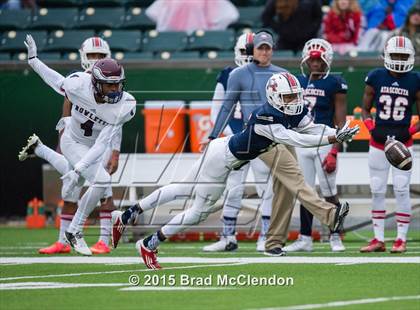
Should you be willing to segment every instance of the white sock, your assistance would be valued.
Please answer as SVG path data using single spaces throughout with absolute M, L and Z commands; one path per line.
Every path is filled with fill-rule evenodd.
M 395 194 L 397 205 L 397 211 L 396 215 L 397 225 L 397 239 L 401 239 L 406 242 L 406 237 L 409 227 L 410 223 L 411 211 L 411 206 L 410 201 L 409 192 L 395 192 Z
M 69 170 L 70 165 L 69 164 L 66 158 L 62 155 L 56 152 L 50 148 L 43 144 L 39 144 L 35 149 L 34 151 L 37 156 L 47 161 L 48 162 L 62 175 L 66 174 Z
M 266 236 L 267 233 L 270 225 L 270 216 L 262 216 L 261 219 L 261 227 L 260 236 Z
M 71 233 L 75 233 L 83 230 L 83 226 L 87 218 L 97 205 L 99 201 L 103 196 L 105 191 L 105 187 L 90 187 L 85 193 L 80 200 L 78 209 L 67 231 Z
M 106 245 L 108 245 L 110 240 L 112 225 L 111 216 L 111 212 L 113 211 L 100 211 L 99 215 L 100 219 L 100 236 L 99 240 L 103 241 Z
M 382 242 L 384 242 L 384 228 L 386 211 L 385 210 L 385 193 L 372 193 L 372 219 L 374 234 L 376 239 Z
M 60 216 L 60 224 L 59 237 L 58 241 L 63 244 L 66 244 L 67 242 L 66 238 L 65 237 L 65 232 L 68 228 L 74 216 L 73 214 L 63 214 L 63 212 Z

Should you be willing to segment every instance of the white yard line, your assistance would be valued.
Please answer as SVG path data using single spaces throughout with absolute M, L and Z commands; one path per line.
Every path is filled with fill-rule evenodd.
M 70 277 L 74 277 L 94 275 L 111 274 L 125 273 L 142 272 L 151 272 L 151 269 L 134 269 L 130 270 L 126 270 L 106 271 L 88 272 L 76 273 L 64 274 L 42 275 L 34 275 L 26 276 L 12 277 L 0 278 L 0 281 L 23 280 L 26 279 L 36 279 L 51 278 Z M 237 265 L 243 265 L 246 263 L 229 263 L 227 264 L 210 264 L 190 265 L 186 266 L 166 267 L 165 270 L 189 269 L 200 268 L 219 267 L 223 267 Z
M 199 290 L 216 290 L 237 289 L 233 287 L 202 287 L 180 286 L 130 286 L 126 283 L 74 283 L 52 282 L 22 282 L 20 283 L 8 283 L 0 284 L 0 291 L 5 290 L 23 290 L 46 289 L 75 288 L 98 287 L 125 287 L 119 290 L 123 291 L 172 291 Z
M 20 283 L 8 283 L 0 284 L 0 290 L 21 290 L 44 289 L 70 288 L 93 287 L 117 287 L 128 286 L 128 283 L 72 283 L 50 282 L 22 282 Z
M 330 264 L 353 263 L 389 263 L 393 264 L 404 263 L 409 263 L 420 264 L 420 257 L 398 256 L 375 257 L 369 256 L 347 257 L 327 257 L 305 256 L 297 256 L 267 257 L 262 255 L 259 257 L 225 257 L 221 258 L 211 257 L 160 257 L 158 262 L 163 263 L 194 264 L 230 264 L 228 263 L 262 264 L 266 263 L 273 264 Z M 9 264 L 112 264 L 114 263 L 137 264 L 141 263 L 139 257 L 101 257 L 93 256 L 89 257 L 79 256 L 54 256 L 40 257 L 0 257 L 0 265 Z
M 368 304 L 386 302 L 392 301 L 409 300 L 416 300 L 420 299 L 420 295 L 416 295 L 412 296 L 405 296 L 383 297 L 378 298 L 360 299 L 356 300 L 340 301 L 330 302 L 322 304 L 309 304 L 299 305 L 284 307 L 261 308 L 257 310 L 296 310 L 317 309 L 321 308 L 340 307 L 349 306 L 353 305 Z

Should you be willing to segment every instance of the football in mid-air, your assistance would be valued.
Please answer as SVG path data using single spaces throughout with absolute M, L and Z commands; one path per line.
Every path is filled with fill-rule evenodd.
M 399 169 L 404 170 L 410 170 L 412 167 L 412 157 L 410 152 L 406 146 L 401 142 L 394 139 L 390 139 L 386 141 L 384 150 L 387 159 L 391 165 Z

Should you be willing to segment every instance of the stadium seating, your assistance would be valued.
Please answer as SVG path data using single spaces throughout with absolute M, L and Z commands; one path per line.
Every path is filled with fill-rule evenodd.
M 44 61 L 58 61 L 62 59 L 62 57 L 60 53 L 40 53 L 39 52 L 38 57 Z M 12 56 L 12 60 L 17 61 L 22 61 L 26 62 L 27 60 L 27 56 L 26 52 L 19 52 L 21 53 L 17 53 Z
M 115 52 L 117 53 L 113 53 L 113 57 L 118 60 L 151 60 L 154 58 L 154 54 L 151 52 L 143 52 L 145 53 L 137 52 L 126 52 L 128 53 L 120 52 Z
M 234 46 L 235 40 L 235 35 L 233 30 L 230 29 L 225 31 L 197 31 L 190 37 L 189 41 L 189 45 L 188 49 L 191 50 L 207 51 L 210 50 L 232 50 Z
M 113 29 L 117 28 L 122 24 L 124 20 L 125 10 L 122 8 L 92 8 L 90 7 L 85 9 L 80 12 L 79 20 L 75 28 L 84 29 L 95 29 L 97 30 L 102 29 Z
M 234 56 L 234 55 L 233 51 L 211 51 L 203 53 L 203 58 L 212 59 L 231 59 L 233 62 Z
M 91 7 L 116 7 L 120 6 L 125 3 L 124 2 L 120 0 L 84 0 L 84 2 L 83 4 L 88 6 Z
M 65 53 L 62 55 L 62 59 L 65 60 L 69 60 L 73 61 L 80 60 L 80 56 L 79 52 L 68 52 L 70 53 Z
M 273 57 L 284 58 L 294 57 L 294 52 L 290 50 L 281 50 L 277 51 L 275 51 L 274 50 Z
M 123 23 L 120 27 L 121 28 L 127 29 L 146 30 L 154 29 L 155 28 L 155 24 L 152 20 L 148 18 L 144 12 L 144 9 L 137 7 L 132 7 L 127 10 L 125 16 Z
M 76 30 L 72 30 L 66 31 L 58 30 L 51 34 L 47 41 L 47 45 L 45 47 L 44 51 L 52 52 L 74 52 L 78 50 L 85 39 L 89 37 L 94 36 L 94 30 L 84 30 L 80 31 Z
M 0 53 L 0 61 L 9 61 L 10 59 L 10 54 L 8 53 Z
M 0 30 L 23 29 L 24 29 L 29 25 L 31 18 L 31 11 L 29 10 L 0 10 Z
M 142 50 L 151 52 L 162 51 L 176 51 L 185 49 L 188 43 L 188 38 L 186 33 L 182 32 L 158 32 L 154 30 L 150 30 L 152 31 L 147 32 L 143 39 L 143 46 Z
M 99 35 L 106 40 L 113 51 L 117 51 L 132 52 L 137 51 L 141 48 L 141 43 L 142 35 L 140 31 L 132 30 L 106 30 Z
M 172 52 L 174 53 L 166 52 L 158 53 L 157 58 L 159 59 L 166 60 L 181 59 L 185 60 L 186 59 L 199 59 L 200 57 L 200 53 L 195 51 L 185 52 L 179 51 L 181 52 Z
M 81 5 L 83 1 L 84 0 L 38 0 L 37 3 L 39 7 L 77 7 Z
M 236 29 L 241 28 L 247 27 L 252 28 L 259 28 L 261 25 L 261 16 L 263 9 L 263 7 L 244 7 L 242 8 L 238 8 L 239 13 L 240 15 L 238 20 L 230 26 Z
M 5 32 L 3 35 L 0 42 L 0 52 L 24 52 L 27 50 L 25 44 L 24 46 L 24 41 L 26 37 L 27 31 L 12 31 Z M 47 39 L 47 31 L 30 31 L 29 33 L 31 34 L 37 43 L 38 51 L 42 51 Z
M 30 26 L 31 29 L 43 29 L 47 30 L 56 29 L 68 29 L 72 28 L 77 24 L 78 18 L 78 8 L 40 8 L 37 12 L 32 18 L 32 22 Z

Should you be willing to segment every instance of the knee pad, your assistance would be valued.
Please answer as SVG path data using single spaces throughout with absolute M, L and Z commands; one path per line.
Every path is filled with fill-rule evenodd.
M 409 192 L 409 177 L 405 175 L 397 175 L 393 177 L 393 186 L 394 192 Z
M 67 195 L 62 192 L 61 194 L 63 201 L 77 203 L 80 197 L 81 192 L 83 185 L 81 186 L 76 186 L 74 189 L 74 190 L 67 194 Z M 63 190 L 63 187 L 62 188 Z
M 374 193 L 386 193 L 386 187 L 387 181 L 375 176 L 376 177 L 371 177 L 370 184 L 371 192 Z
M 101 168 L 99 168 L 95 176 L 94 177 L 93 182 L 91 182 L 93 187 L 104 187 L 106 188 L 111 187 L 111 176 L 105 169 Z

